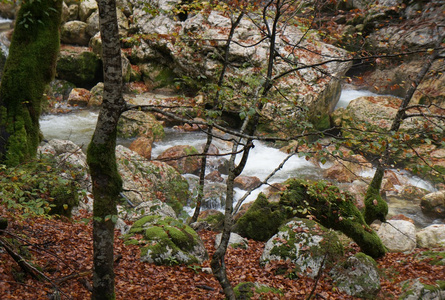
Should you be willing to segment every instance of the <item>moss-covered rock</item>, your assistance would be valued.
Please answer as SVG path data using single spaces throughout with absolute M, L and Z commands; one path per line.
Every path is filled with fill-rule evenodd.
M 262 264 L 275 260 L 286 260 L 290 259 L 296 266 L 296 272 L 305 274 L 311 277 L 317 276 L 319 269 L 325 266 L 332 266 L 335 261 L 344 254 L 343 247 L 335 232 L 326 228 L 312 220 L 297 218 L 289 222 L 279 228 L 279 232 L 275 235 L 266 243 L 265 248 L 260 260 Z
M 358 253 L 355 255 L 350 257 L 345 261 L 339 264 L 332 269 L 330 273 L 333 279 L 335 284 L 339 290 L 355 297 L 374 299 L 381 287 L 379 273 L 376 262 L 370 257 L 362 253 Z
M 57 63 L 57 78 L 68 81 L 79 87 L 90 88 L 103 80 L 102 63 L 98 55 L 97 55 L 85 47 L 66 47 L 61 49 Z
M 410 279 L 401 283 L 403 293 L 399 299 L 408 300 L 428 300 L 443 299 L 445 296 L 445 281 L 436 281 L 436 284 L 432 285 L 427 285 L 422 283 L 421 280 L 423 278 L 417 278 L 415 279 Z
M 197 222 L 206 222 L 210 227 L 213 231 L 221 231 L 223 227 L 224 218 L 224 214 L 223 213 L 219 211 L 214 209 L 209 209 L 211 210 L 206 210 L 201 212 L 198 217 Z
M 326 181 L 311 182 L 303 180 L 294 179 L 290 179 L 286 181 L 287 189 L 282 194 L 280 200 L 280 204 L 287 208 L 289 216 L 307 217 L 310 216 L 325 227 L 340 231 L 355 241 L 360 246 L 362 251 L 374 258 L 382 257 L 386 252 L 386 250 L 377 234 L 367 225 L 362 214 L 354 204 L 353 197 L 350 193 L 340 191 L 339 188 Z
M 234 231 L 247 238 L 259 241 L 266 241 L 272 237 L 273 235 L 277 233 L 278 229 L 286 219 L 286 213 L 282 206 L 277 203 L 269 203 L 265 195 L 261 193 L 245 214 L 236 222 Z
M 203 243 L 198 235 L 192 228 L 173 218 L 169 217 L 164 217 L 153 215 L 151 216 L 145 216 L 135 222 L 132 226 L 128 234 L 124 236 L 126 243 L 133 244 L 139 244 L 141 248 L 141 260 L 145 262 L 153 263 L 161 265 L 184 264 L 200 263 L 209 257 Z M 142 239 L 138 241 L 135 238 L 135 234 L 142 234 Z

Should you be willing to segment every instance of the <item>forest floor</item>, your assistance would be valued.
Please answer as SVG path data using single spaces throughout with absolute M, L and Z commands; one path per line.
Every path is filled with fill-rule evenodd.
M 31 254 L 30 262 L 44 273 L 47 279 L 36 280 L 22 271 L 17 263 L 4 248 L 0 246 L 0 299 L 53 299 L 55 287 L 60 289 L 61 299 L 89 299 L 91 295 L 92 241 L 92 232 L 91 217 L 85 214 L 72 219 L 22 218 L 0 206 L 0 216 L 6 217 L 10 221 L 7 230 L 0 237 L 3 241 L 13 236 L 22 240 L 21 255 L 26 256 L 27 249 Z M 203 271 L 203 268 L 209 268 L 209 259 L 199 266 L 160 266 L 140 262 L 138 245 L 125 245 L 116 230 L 115 247 L 116 299 L 225 299 L 221 289 L 214 276 Z M 333 284 L 327 269 L 316 284 L 314 279 L 296 276 L 292 273 L 292 265 L 287 262 L 272 264 L 261 267 L 258 263 L 265 243 L 250 240 L 248 249 L 228 249 L 226 264 L 229 278 L 233 285 L 243 282 L 258 282 L 281 290 L 283 295 L 267 294 L 257 295 L 255 299 L 306 299 L 312 293 L 314 299 L 356 299 L 338 291 Z M 402 292 L 401 281 L 420 278 L 423 283 L 435 285 L 437 280 L 444 280 L 445 266 L 431 263 L 435 256 L 425 259 L 420 253 L 426 249 L 417 249 L 410 254 L 388 253 L 384 258 L 376 260 L 381 274 L 381 289 L 376 299 L 398 299 Z M 214 251 L 214 240 L 215 232 L 207 231 L 199 232 L 211 257 Z M 346 256 L 358 251 L 356 244 L 350 244 L 346 249 Z M 443 252 L 445 248 L 433 250 Z

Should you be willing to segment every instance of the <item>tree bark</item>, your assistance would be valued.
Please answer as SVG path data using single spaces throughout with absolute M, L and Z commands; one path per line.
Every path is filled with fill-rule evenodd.
M 26 1 L 22 2 L 16 21 L 8 58 L 6 62 L 0 87 L 0 161 L 11 166 L 19 164 L 27 159 L 35 157 L 40 140 L 39 119 L 41 112 L 41 103 L 44 91 L 49 82 L 54 78 L 57 58 L 60 44 L 59 39 L 59 29 L 61 21 L 62 0 L 42 0 L 40 1 Z
M 122 187 L 122 181 L 118 172 L 115 154 L 117 125 L 120 116 L 125 107 L 125 102 L 122 95 L 122 70 L 117 18 L 115 0 L 98 0 L 101 39 L 102 37 L 102 57 L 104 69 L 104 96 L 95 131 L 87 151 L 87 159 L 93 184 L 93 194 L 94 198 L 93 215 L 93 286 L 92 299 L 115 299 L 113 262 L 114 222 L 117 217 L 117 210 L 116 206 Z

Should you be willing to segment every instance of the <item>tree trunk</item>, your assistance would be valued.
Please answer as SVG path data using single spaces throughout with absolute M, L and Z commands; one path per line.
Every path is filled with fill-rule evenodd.
M 118 172 L 115 155 L 117 123 L 125 105 L 122 94 L 122 72 L 120 48 L 115 0 L 98 0 L 101 39 L 102 37 L 102 57 L 104 68 L 104 96 L 95 131 L 87 151 L 88 163 L 93 184 L 93 194 L 94 198 L 93 215 L 93 286 L 92 299 L 115 299 L 113 260 L 114 224 L 117 217 L 117 200 L 122 189 L 122 181 Z
M 381 198 L 380 193 L 381 184 L 383 180 L 385 169 L 391 158 L 390 149 L 387 147 L 384 151 L 378 164 L 377 169 L 369 186 L 365 196 L 365 207 L 364 216 L 367 223 L 370 224 L 375 220 L 379 220 L 385 223 L 388 210 L 387 203 Z M 444 37 L 442 36 L 438 38 L 435 50 L 429 56 L 424 65 L 410 86 L 396 114 L 389 130 L 389 132 L 396 132 L 399 130 L 406 115 L 406 110 L 417 88 L 431 67 L 433 62 L 439 55 L 440 44 Z
M 18 164 L 36 155 L 40 139 L 39 119 L 41 111 L 41 103 L 44 91 L 49 82 L 54 78 L 57 58 L 60 44 L 59 39 L 59 29 L 61 20 L 62 0 L 43 0 L 39 1 L 26 1 L 22 2 L 16 21 L 8 58 L 6 62 L 0 87 L 0 161 L 10 166 Z

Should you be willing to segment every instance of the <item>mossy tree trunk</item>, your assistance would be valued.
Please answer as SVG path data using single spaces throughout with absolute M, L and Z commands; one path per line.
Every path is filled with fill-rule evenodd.
M 40 140 L 39 118 L 41 113 L 41 103 L 44 91 L 49 82 L 54 78 L 57 59 L 60 44 L 59 31 L 61 20 L 62 0 L 43 0 L 39 1 L 23 1 L 17 16 L 9 53 L 5 66 L 0 87 L 0 161 L 8 165 L 16 165 L 35 156 Z
M 120 48 L 115 0 L 98 0 L 101 39 L 102 37 L 102 56 L 104 68 L 104 90 L 103 101 L 95 131 L 87 151 L 87 160 L 92 178 L 94 199 L 93 214 L 93 286 L 92 299 L 115 299 L 113 261 L 114 225 L 117 214 L 117 201 L 122 188 L 122 181 L 118 172 L 115 154 L 117 125 L 120 116 L 126 105 L 122 95 L 122 72 Z
M 224 291 L 226 298 L 231 300 L 236 299 L 235 294 L 227 275 L 224 261 L 233 225 L 234 182 L 234 181 L 242 172 L 247 162 L 250 151 L 254 146 L 253 139 L 244 139 L 239 138 L 234 144 L 232 148 L 232 154 L 229 161 L 229 174 L 226 182 L 227 188 L 226 192 L 224 225 L 220 243 L 212 257 L 211 266 L 214 275 L 218 280 Z M 282 4 L 280 0 L 274 1 L 270 0 L 267 4 L 263 12 L 263 20 L 265 24 L 269 24 L 266 18 L 266 12 L 269 7 L 275 7 L 275 14 L 271 28 L 267 25 L 267 37 L 269 41 L 269 48 L 267 70 L 264 82 L 259 86 L 255 90 L 251 105 L 256 107 L 256 111 L 252 116 L 247 116 L 240 131 L 243 134 L 253 136 L 259 123 L 259 115 L 257 111 L 261 111 L 263 104 L 258 98 L 265 98 L 273 86 L 272 79 L 276 55 L 276 37 L 278 30 L 278 22 L 281 17 L 281 12 Z M 235 160 L 239 145 L 243 147 L 241 161 L 236 165 Z M 236 27 L 244 15 L 243 11 L 232 27 Z M 229 43 L 226 47 L 230 47 Z
M 381 184 L 384 176 L 385 167 L 389 164 L 391 157 L 391 151 L 387 146 L 383 152 L 378 164 L 377 169 L 367 190 L 365 197 L 365 207 L 364 216 L 367 224 L 371 224 L 373 221 L 378 220 L 385 222 L 388 211 L 387 203 L 381 198 L 380 193 Z M 398 132 L 404 120 L 407 116 L 406 111 L 411 100 L 417 88 L 431 67 L 434 60 L 439 57 L 440 44 L 445 37 L 441 35 L 438 39 L 435 50 L 430 55 L 422 68 L 410 86 L 396 114 L 389 130 L 389 132 Z

